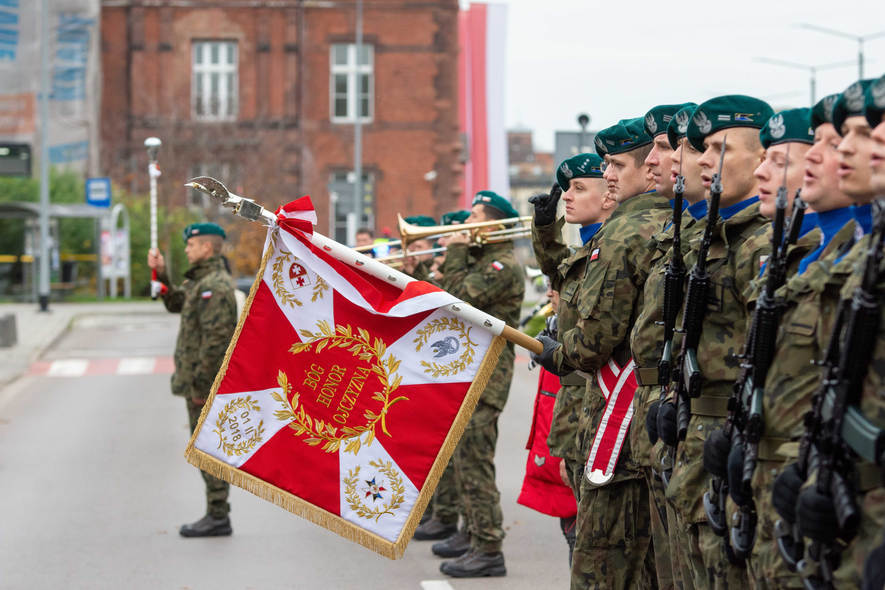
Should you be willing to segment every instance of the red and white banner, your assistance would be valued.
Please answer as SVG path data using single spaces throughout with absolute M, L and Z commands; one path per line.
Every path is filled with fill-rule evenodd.
M 592 486 L 597 487 L 607 484 L 613 479 L 616 465 L 633 417 L 633 399 L 637 384 L 634 371 L 635 366 L 632 358 L 624 368 L 620 367 L 612 358 L 608 363 L 602 366 L 596 373 L 597 382 L 607 401 L 606 407 L 598 427 L 586 464 L 585 475 Z
M 401 289 L 343 263 L 311 242 L 312 224 L 317 220 L 308 196 L 278 210 L 279 227 L 269 229 L 264 260 L 227 356 L 186 454 L 190 463 L 391 558 L 401 557 L 494 366 L 503 343 L 502 339 L 441 307 L 459 300 L 429 284 L 416 281 Z
M 507 5 L 498 4 L 473 3 L 459 14 L 459 106 L 460 128 L 465 137 L 468 158 L 464 168 L 464 204 L 468 209 L 475 194 L 482 190 L 491 190 L 506 197 L 510 193 L 508 153 L 504 114 L 504 79 L 506 48 L 506 27 Z

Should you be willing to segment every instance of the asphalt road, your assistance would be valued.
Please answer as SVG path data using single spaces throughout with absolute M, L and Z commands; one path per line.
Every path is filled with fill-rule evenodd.
M 233 536 L 225 538 L 185 539 L 177 535 L 180 524 L 201 518 L 205 509 L 202 478 L 182 457 L 189 435 L 184 400 L 170 395 L 168 373 L 101 374 L 72 377 L 28 374 L 0 392 L 0 589 L 88 588 L 165 589 L 419 589 L 427 590 L 565 588 L 568 584 L 567 549 L 557 521 L 516 504 L 527 455 L 525 448 L 537 378 L 520 357 L 507 408 L 501 416 L 497 456 L 498 480 L 508 536 L 503 546 L 509 575 L 498 579 L 452 580 L 438 572 L 440 560 L 430 553 L 430 543 L 413 541 L 400 561 L 389 560 L 235 487 L 231 493 Z M 169 357 L 173 350 L 178 318 L 163 314 L 96 316 L 80 320 L 46 355 L 43 360 L 85 359 L 100 362 L 122 357 Z

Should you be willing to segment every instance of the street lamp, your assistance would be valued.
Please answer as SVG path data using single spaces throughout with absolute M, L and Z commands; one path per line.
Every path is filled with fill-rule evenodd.
M 577 120 L 579 125 L 581 128 L 581 133 L 579 149 L 579 153 L 583 153 L 585 149 L 586 145 L 586 129 L 589 124 L 590 120 L 589 115 L 583 113 L 579 115 Z
M 775 59 L 764 57 L 754 57 L 755 61 L 772 65 L 808 71 L 810 75 L 810 90 L 811 108 L 816 104 L 816 75 L 817 71 L 846 67 L 854 64 L 854 60 L 848 61 L 834 62 L 815 66 Z
M 822 33 L 849 39 L 858 41 L 858 61 L 859 79 L 863 79 L 864 75 L 864 41 L 885 37 L 885 31 L 881 31 L 876 33 L 860 36 L 815 25 L 806 23 L 798 23 L 797 27 L 815 31 Z

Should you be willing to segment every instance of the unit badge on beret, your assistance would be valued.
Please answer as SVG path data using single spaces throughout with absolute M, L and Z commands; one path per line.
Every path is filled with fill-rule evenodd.
M 858 82 L 856 82 L 845 91 L 844 94 L 846 106 L 850 112 L 860 111 L 863 107 L 863 92 L 864 94 L 863 86 Z
M 707 134 L 711 131 L 712 127 L 712 122 L 708 118 L 704 112 L 699 111 L 693 116 L 693 121 L 698 128 L 702 134 Z
M 645 118 L 646 125 L 653 135 L 657 130 L 657 124 L 652 113 L 648 113 Z
M 608 153 L 608 150 L 600 137 L 597 137 L 595 141 L 596 145 L 604 152 Z
M 560 168 L 560 170 L 565 177 L 569 179 L 573 178 L 573 173 L 566 162 L 564 162 Z
M 871 88 L 871 93 L 873 97 L 873 101 L 876 107 L 881 108 L 885 108 L 885 77 L 878 80 Z
M 769 119 L 769 129 L 771 136 L 775 139 L 779 139 L 784 136 L 786 132 L 786 128 L 784 123 L 784 119 L 782 114 L 778 114 Z
M 833 113 L 836 101 L 838 97 L 835 95 L 826 97 L 823 101 L 823 108 L 825 117 L 828 122 L 832 123 L 833 117 Z
M 687 131 L 689 123 L 690 115 L 688 112 L 683 112 L 676 115 L 677 128 L 678 134 L 685 134 Z

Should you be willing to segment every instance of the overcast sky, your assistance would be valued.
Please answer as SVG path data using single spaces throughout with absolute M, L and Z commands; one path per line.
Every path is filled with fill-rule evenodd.
M 605 128 L 622 118 L 641 116 L 656 104 L 706 100 L 722 94 L 741 93 L 765 99 L 775 108 L 809 106 L 809 72 L 753 62 L 758 55 L 812 66 L 857 59 L 857 42 L 794 27 L 803 22 L 860 35 L 885 31 L 885 3 L 881 0 L 745 0 L 738 2 L 683 0 L 668 2 L 641 0 L 495 0 L 508 6 L 505 122 L 508 129 L 521 127 L 533 130 L 536 150 L 552 152 L 555 130 L 578 130 L 577 115 L 583 111 L 591 116 L 590 130 Z M 840 92 L 859 77 L 856 63 L 850 66 L 818 72 L 817 99 L 831 93 Z M 865 42 L 865 77 L 877 77 L 885 73 L 885 37 Z

